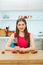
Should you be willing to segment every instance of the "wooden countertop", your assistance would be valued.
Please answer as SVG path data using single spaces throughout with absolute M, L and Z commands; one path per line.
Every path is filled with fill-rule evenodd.
M 34 63 L 39 64 L 43 64 L 43 50 L 37 50 L 39 51 L 35 54 L 30 53 L 32 52 L 25 54 L 14 53 L 14 54 L 10 51 L 5 51 L 5 54 L 2 54 L 2 51 L 0 51 L 0 63 L 16 63 L 14 64 L 19 63 Z

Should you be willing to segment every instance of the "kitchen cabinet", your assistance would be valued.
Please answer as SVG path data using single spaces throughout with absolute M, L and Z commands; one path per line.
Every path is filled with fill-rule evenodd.
M 0 50 L 4 50 L 6 45 L 9 38 L 10 37 L 0 37 Z
M 42 48 L 42 39 L 35 39 L 35 43 L 36 47 L 37 50 L 41 50 Z
M 39 50 L 43 49 L 43 39 L 38 38 L 34 38 L 35 40 L 36 49 Z M 5 44 L 6 46 L 8 39 L 9 41 L 9 37 L 0 37 L 0 50 L 5 49 Z
M 43 39 L 42 41 L 42 51 L 43 49 Z

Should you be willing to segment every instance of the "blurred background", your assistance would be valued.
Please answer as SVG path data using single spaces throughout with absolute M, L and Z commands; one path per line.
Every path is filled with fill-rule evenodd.
M 27 27 L 29 32 L 32 33 L 35 40 L 36 47 L 38 50 L 41 49 L 43 50 L 43 0 L 0 0 L 0 47 L 1 45 L 0 49 L 4 49 L 6 44 L 8 40 L 10 35 L 15 32 L 16 28 L 16 20 L 19 18 L 25 18 L 27 22 Z

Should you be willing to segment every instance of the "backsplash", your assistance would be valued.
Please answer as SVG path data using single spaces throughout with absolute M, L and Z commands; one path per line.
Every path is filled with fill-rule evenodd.
M 26 19 L 27 23 L 28 31 L 34 34 L 35 35 L 39 34 L 39 32 L 42 32 L 43 34 L 43 11 L 27 11 L 23 10 L 25 11 L 21 10 L 22 11 L 19 10 L 17 11 L 0 11 L 0 28 L 7 28 L 5 27 L 9 26 L 9 29 L 12 31 L 16 29 L 16 21 L 19 17 L 20 16 L 32 16 L 32 18 L 28 18 Z

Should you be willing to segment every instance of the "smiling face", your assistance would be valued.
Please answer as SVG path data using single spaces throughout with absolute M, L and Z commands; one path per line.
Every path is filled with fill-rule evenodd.
M 19 21 L 17 25 L 18 30 L 22 32 L 25 30 L 26 26 L 26 25 L 23 21 Z

